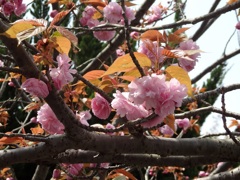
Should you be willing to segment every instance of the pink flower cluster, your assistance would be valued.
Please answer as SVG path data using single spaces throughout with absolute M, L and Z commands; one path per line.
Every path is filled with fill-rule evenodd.
M 164 13 L 166 12 L 166 8 L 162 7 L 164 6 L 158 5 L 156 5 L 152 7 L 152 11 L 151 12 L 152 14 L 148 17 L 146 21 L 147 23 L 148 24 L 149 24 L 161 19 L 163 14 Z
M 115 97 L 111 103 L 111 106 L 115 109 L 116 109 L 117 114 L 119 114 L 121 118 L 122 117 L 127 116 L 125 117 L 129 120 L 134 120 L 138 118 L 142 118 L 147 116 L 148 115 L 148 111 L 145 109 L 143 105 L 137 105 L 130 101 L 128 101 L 130 100 L 126 97 L 130 94 L 126 92 L 125 93 L 121 93 L 121 92 L 117 90 L 115 95 L 114 95 Z
M 200 55 L 200 53 L 198 52 L 196 53 L 195 53 L 191 55 L 185 56 L 187 57 L 178 58 L 179 64 L 182 68 L 189 72 L 190 71 L 195 67 L 196 63 L 199 60 L 197 59 Z M 179 45 L 179 48 L 177 49 L 184 50 L 199 50 L 199 46 L 192 40 L 188 40 L 183 42 L 182 41 Z
M 176 132 L 178 127 L 179 128 L 183 129 L 183 131 L 186 131 L 190 126 L 190 122 L 188 118 L 183 118 L 185 119 L 175 119 L 175 130 Z M 174 133 L 173 129 L 172 129 L 166 124 L 164 125 L 163 126 L 159 128 L 159 131 L 164 135 L 170 137 L 174 135 Z
M 153 67 L 154 67 L 160 63 L 162 63 L 164 59 L 164 55 L 163 57 L 162 52 L 163 48 L 161 47 L 159 47 L 158 42 L 155 41 L 153 42 L 150 40 L 147 39 L 143 41 L 140 45 L 138 49 L 138 52 L 145 54 L 151 61 Z
M 187 94 L 187 89 L 185 85 L 181 85 L 179 81 L 173 77 L 170 81 L 166 81 L 166 79 L 165 75 L 159 75 L 153 74 L 150 76 L 145 76 L 141 78 L 137 79 L 133 81 L 128 85 L 129 91 L 129 99 L 138 105 L 143 104 L 148 110 L 153 109 L 155 113 L 162 117 L 166 117 L 167 115 L 172 114 L 174 113 L 175 107 L 180 107 L 182 102 L 182 100 Z
M 95 8 L 91 6 L 87 6 L 84 10 L 82 14 L 82 18 L 80 20 L 81 25 L 84 26 L 88 26 L 89 28 L 93 28 L 106 23 L 106 21 L 112 23 L 119 23 L 124 24 L 124 19 L 122 15 L 123 11 L 122 12 L 122 8 L 118 3 L 114 2 L 110 2 L 107 6 L 105 6 L 103 10 L 103 14 L 105 19 L 105 21 L 100 21 L 96 19 L 93 19 L 93 16 L 96 11 L 96 9 Z M 115 36 L 116 32 L 117 31 L 94 31 L 93 33 L 94 37 L 101 41 L 108 41 L 112 39 Z M 135 17 L 134 12 L 129 8 L 127 7 L 125 7 L 126 11 L 126 17 L 128 18 L 129 24 Z
M 94 115 L 99 118 L 102 119 L 107 119 L 111 111 L 111 108 L 107 100 L 102 97 L 102 96 L 97 93 L 96 92 L 95 98 L 92 99 L 91 103 L 91 107 Z
M 89 126 L 89 122 L 88 124 L 87 120 L 91 119 L 92 116 L 89 111 L 83 111 L 79 113 L 76 113 L 76 115 L 80 122 L 84 125 Z
M 124 18 L 122 14 L 123 12 L 122 8 L 118 3 L 114 2 L 110 2 L 107 6 L 104 7 L 103 12 L 105 18 L 108 22 L 113 23 L 117 23 L 124 24 Z M 125 8 L 125 13 L 127 20 L 128 18 L 128 23 L 135 19 L 134 11 L 128 7 L 126 5 Z
M 34 78 L 30 78 L 26 80 L 21 86 L 22 89 L 34 96 L 40 97 L 44 98 L 48 96 L 49 92 L 47 85 L 42 81 L 38 79 Z
M 25 13 L 26 9 L 26 5 L 22 3 L 22 0 L 0 0 L 0 3 L 1 11 L 7 16 L 11 15 L 13 12 L 18 16 L 19 16 L 24 13 Z
M 48 104 L 44 104 L 37 113 L 37 122 L 41 124 L 43 129 L 47 131 L 48 133 L 53 134 L 63 134 L 64 132 L 64 125 L 59 121 L 54 113 Z
M 73 81 L 73 77 L 72 74 L 75 74 L 77 71 L 73 69 L 70 69 L 71 64 L 70 66 L 69 62 L 71 62 L 71 59 L 65 54 L 61 54 L 57 56 L 58 67 L 56 68 L 51 68 L 50 75 L 52 77 L 55 87 L 59 90 L 65 85 Z
M 175 107 L 180 107 L 183 99 L 187 94 L 187 89 L 185 85 L 181 85 L 177 79 L 173 78 L 169 81 L 166 81 L 165 75 L 159 75 L 153 74 L 134 80 L 128 85 L 129 93 L 126 92 L 122 93 L 120 91 L 116 91 L 115 97 L 111 103 L 112 106 L 121 117 L 125 116 L 129 120 L 134 120 L 138 118 L 143 118 L 148 116 L 153 110 L 159 116 L 147 122 L 142 124 L 145 127 L 151 127 L 161 123 L 166 116 L 174 113 Z

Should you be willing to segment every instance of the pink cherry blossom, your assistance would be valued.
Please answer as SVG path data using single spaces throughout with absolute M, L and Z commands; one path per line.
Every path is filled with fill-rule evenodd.
M 125 55 L 125 52 L 121 49 L 117 49 L 116 52 L 117 56 L 119 57 Z
M 178 58 L 179 64 L 182 68 L 189 72 L 190 71 L 195 67 L 197 60 L 198 62 L 198 58 L 200 55 L 200 53 L 196 53 L 182 58 Z M 192 41 L 194 40 L 186 40 L 188 41 L 181 42 L 179 45 L 179 49 L 184 50 L 198 50 L 199 48 L 199 46 L 194 42 Z
M 154 109 L 154 112 L 159 115 L 159 116 L 164 117 L 170 114 L 174 113 L 175 107 L 177 107 L 181 106 L 182 100 L 187 94 L 187 90 L 185 86 L 186 85 L 182 85 L 175 79 L 174 78 L 169 81 L 166 81 L 165 75 L 159 75 L 153 74 L 151 75 L 145 76 L 141 78 L 136 79 L 133 81 L 128 85 L 129 93 L 129 98 L 134 104 L 139 105 L 144 104 L 145 108 L 149 110 Z
M 44 104 L 37 113 L 37 122 L 41 124 L 43 129 L 47 131 L 48 133 L 53 134 L 63 134 L 64 132 L 64 125 L 59 121 L 54 113 L 48 104 Z
M 59 179 L 61 176 L 61 171 L 58 169 L 54 169 L 53 171 L 52 178 Z
M 103 11 L 104 17 L 108 22 L 113 23 L 118 23 L 125 24 L 120 22 L 124 22 L 124 19 L 122 14 L 123 12 L 122 8 L 118 3 L 114 2 L 111 2 L 106 6 L 104 7 Z M 134 11 L 130 8 L 126 6 L 125 7 L 125 13 L 127 20 L 128 18 L 128 23 L 135 19 Z
M 30 78 L 26 80 L 21 86 L 22 90 L 23 88 L 24 90 L 32 95 L 44 98 L 48 96 L 49 92 L 47 85 L 42 81 L 38 79 L 34 78 Z
M 110 114 L 111 110 L 111 108 L 108 101 L 100 95 L 97 92 L 95 96 L 92 100 L 91 103 L 91 107 L 94 115 L 99 118 L 102 119 L 107 119 Z
M 73 77 L 72 74 L 75 74 L 77 71 L 73 69 L 69 69 L 71 65 L 68 63 L 72 60 L 65 54 L 61 54 L 57 56 L 58 66 L 58 68 L 51 68 L 50 75 L 52 78 L 54 82 L 55 87 L 59 90 L 60 89 L 65 85 L 73 81 Z
M 164 9 L 161 5 L 156 5 L 152 7 L 152 13 L 146 20 L 147 23 L 149 24 L 161 19 L 162 15 L 165 11 L 165 7 Z
M 92 18 L 94 14 L 96 11 L 96 9 L 94 7 L 90 6 L 86 6 L 86 7 L 83 12 L 82 15 L 81 19 L 80 20 L 81 25 L 84 26 L 88 25 L 88 21 L 92 20 Z
M 160 131 L 163 135 L 168 136 L 170 137 L 174 135 L 174 131 L 167 125 L 166 124 L 159 128 Z
M 7 16 L 11 15 L 13 12 L 18 16 L 19 16 L 25 12 L 26 10 L 26 5 L 22 3 L 22 0 L 12 0 L 10 1 L 2 1 L 0 2 L 1 8 L 4 14 Z
M 134 120 L 138 118 L 140 118 L 147 117 L 148 113 L 148 111 L 141 105 L 136 105 L 129 101 L 123 94 L 124 94 L 117 90 L 115 95 L 114 95 L 115 97 L 111 103 L 112 107 L 115 109 L 116 109 L 117 114 L 121 117 L 127 116 L 125 117 L 129 120 Z
M 154 67 L 160 63 L 162 63 L 164 59 L 164 57 L 161 52 L 162 52 L 163 48 L 161 47 L 159 47 L 158 42 L 155 41 L 153 42 L 150 40 L 147 39 L 143 41 L 140 45 L 138 49 L 138 52 L 145 54 L 151 61 L 153 67 Z
M 25 4 L 22 3 L 22 0 L 14 0 L 15 6 L 16 4 L 14 12 L 17 16 L 19 16 L 24 13 L 26 12 L 26 8 L 27 8 Z
M 100 41 L 108 41 L 110 40 L 115 36 L 116 32 L 117 31 L 94 31 L 93 33 L 94 37 L 98 39 Z M 94 22 L 96 27 L 97 26 L 106 23 L 102 21 L 103 22 L 99 22 L 95 20 Z
M 103 12 L 105 19 L 109 21 L 111 23 L 118 23 L 122 18 L 122 8 L 118 3 L 114 2 L 110 2 L 108 5 L 103 8 Z
M 87 120 L 91 119 L 92 115 L 90 113 L 88 109 L 87 111 L 83 111 L 79 113 L 76 113 L 76 115 L 81 123 L 87 126 L 89 126 L 89 122 L 88 124 Z
M 6 2 L 6 3 L 2 5 L 2 8 L 5 15 L 8 16 L 13 12 L 15 8 L 14 4 L 10 2 Z
M 188 118 L 183 118 L 185 119 L 176 119 L 175 122 L 179 128 L 181 128 L 185 130 L 190 127 L 190 123 Z

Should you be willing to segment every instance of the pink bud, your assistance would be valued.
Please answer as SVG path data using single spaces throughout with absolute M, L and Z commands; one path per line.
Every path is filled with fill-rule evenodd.
M 52 178 L 58 179 L 58 177 L 59 179 L 61 175 L 61 171 L 58 169 L 54 169 L 53 172 Z
M 52 12 L 51 10 L 50 17 L 54 18 L 58 13 L 58 11 L 57 10 L 53 10 Z
M 236 29 L 240 30 L 240 22 L 238 22 L 235 27 L 236 27 Z

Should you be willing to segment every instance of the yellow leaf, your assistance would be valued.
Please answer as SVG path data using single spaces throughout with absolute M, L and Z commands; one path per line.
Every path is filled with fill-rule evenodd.
M 170 66 L 165 70 L 167 74 L 167 75 L 171 77 L 172 78 L 176 78 L 180 83 L 185 85 L 187 88 L 187 92 L 189 96 L 192 96 L 192 86 L 190 78 L 188 74 L 185 70 L 178 66 Z
M 141 77 L 141 75 L 138 69 L 136 67 L 130 71 L 124 73 L 124 76 L 131 76 L 135 78 L 137 78 Z
M 112 74 L 118 72 L 127 72 L 131 70 L 136 67 L 131 58 L 130 54 L 126 54 L 126 55 L 120 57 L 116 59 L 113 63 L 107 70 L 102 76 Z M 140 66 L 144 67 L 145 66 L 151 66 L 151 62 L 149 58 L 145 55 L 141 53 L 135 52 L 134 53 L 134 54 L 140 65 Z
M 24 21 L 19 21 L 21 22 L 17 22 L 12 25 L 8 30 L 3 33 L 0 33 L 0 35 L 4 35 L 9 38 L 16 38 L 18 33 L 20 33 L 20 32 L 34 28 L 34 27 L 30 22 Z
M 52 40 L 58 45 L 55 49 L 60 53 L 63 53 L 68 55 L 69 52 L 71 47 L 71 43 L 66 37 L 60 36 L 55 36 L 51 38 L 53 39 Z

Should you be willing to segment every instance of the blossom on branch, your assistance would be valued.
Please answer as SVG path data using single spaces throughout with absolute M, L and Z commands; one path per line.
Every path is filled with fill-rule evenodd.
M 165 75 L 160 75 L 152 74 L 150 77 L 150 75 L 142 77 L 143 78 L 136 79 L 133 81 L 128 85 L 129 91 L 129 98 L 133 103 L 139 105 L 144 104 L 146 108 L 146 109 L 151 110 L 149 109 L 154 109 L 155 113 L 162 117 L 165 117 L 170 114 L 174 113 L 175 107 L 180 107 L 182 102 L 182 100 L 186 95 L 187 97 L 187 89 L 185 85 L 181 85 L 177 79 L 173 78 L 169 81 L 166 81 L 166 79 Z
M 92 116 L 89 111 L 83 111 L 79 113 L 76 113 L 77 118 L 78 118 L 81 123 L 87 126 L 89 126 L 89 122 L 88 124 L 87 120 L 91 119 Z
M 41 124 L 43 129 L 47 131 L 48 133 L 53 134 L 63 134 L 64 132 L 64 125 L 59 121 L 54 113 L 48 104 L 44 104 L 37 113 L 37 122 Z
M 117 90 L 115 95 L 114 95 L 115 97 L 111 103 L 112 107 L 115 109 L 116 109 L 117 114 L 119 114 L 121 118 L 122 117 L 127 116 L 125 117 L 129 120 L 134 120 L 138 118 L 140 118 L 147 117 L 148 113 L 148 111 L 141 105 L 136 105 L 127 99 L 126 96 L 129 94 L 127 93 L 121 93 L 121 92 Z
M 12 12 L 13 14 L 13 12 L 18 16 L 19 16 L 24 13 L 25 13 L 26 9 L 26 5 L 22 3 L 22 0 L 10 0 L 12 1 L 1 0 L 0 3 L 0 7 L 1 7 L 0 11 L 1 11 L 7 16 L 11 15 Z
M 197 59 L 200 55 L 200 53 L 198 52 L 195 53 L 190 55 L 188 55 L 185 57 L 178 58 L 179 64 L 182 68 L 189 72 L 190 71 L 195 67 L 196 63 L 199 60 Z M 182 50 L 199 50 L 199 46 L 192 40 L 186 40 L 188 41 L 181 42 L 179 45 L 179 49 Z
M 50 75 L 54 83 L 55 87 L 59 90 L 65 85 L 73 81 L 73 77 L 72 74 L 75 74 L 77 71 L 73 69 L 70 69 L 71 64 L 70 66 L 69 62 L 72 60 L 65 54 L 61 54 L 57 56 L 58 66 L 58 68 L 51 68 L 50 71 Z
M 121 21 L 121 25 L 124 22 L 123 13 L 122 7 L 117 3 L 115 2 L 111 2 L 105 7 L 104 7 L 103 11 L 104 17 L 108 22 L 113 23 L 120 23 Z M 135 19 L 134 11 L 130 8 L 126 6 L 125 7 L 125 13 L 127 20 L 128 18 L 128 23 Z
M 34 96 L 35 96 L 39 97 L 44 98 L 48 96 L 49 92 L 47 85 L 42 81 L 38 79 L 34 78 L 30 78 L 26 80 L 21 86 L 21 88 L 25 90 L 27 92 Z
M 91 107 L 94 115 L 99 118 L 102 119 L 107 119 L 109 117 L 111 110 L 111 108 L 107 100 L 97 93 L 96 93 L 95 97 L 92 99 L 91 103 Z

